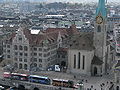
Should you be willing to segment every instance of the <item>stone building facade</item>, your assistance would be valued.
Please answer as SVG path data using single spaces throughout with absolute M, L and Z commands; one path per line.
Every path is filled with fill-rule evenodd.
M 68 37 L 71 33 L 75 33 L 77 32 L 74 25 L 71 26 L 71 27 L 67 29 L 61 28 L 49 28 L 44 31 L 42 31 L 37 34 L 31 34 L 30 30 L 28 28 L 24 28 L 24 27 L 18 29 L 18 31 L 14 33 L 8 38 L 3 42 L 4 60 L 9 60 L 13 61 L 15 68 L 29 70 L 33 69 L 36 70 L 47 70 L 47 69 L 49 66 L 57 64 L 57 62 L 61 62 L 58 60 L 57 59 L 57 52 L 58 48 L 65 47 L 68 41 Z
M 90 32 L 85 33 L 81 33 L 78 35 L 72 37 L 71 40 L 68 55 L 68 72 L 75 74 L 82 74 L 87 75 L 100 76 L 107 73 L 108 69 L 109 65 L 110 67 L 110 62 L 111 58 L 110 53 L 112 53 L 110 49 L 110 44 L 108 40 L 106 39 L 108 38 L 107 33 L 107 14 L 105 4 L 105 0 L 99 0 L 98 7 L 96 10 L 96 15 L 94 23 L 94 32 L 88 33 Z

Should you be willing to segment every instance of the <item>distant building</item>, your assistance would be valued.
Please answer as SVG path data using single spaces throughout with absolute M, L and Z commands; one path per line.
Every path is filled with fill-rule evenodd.
M 113 29 L 113 33 L 114 37 L 113 39 L 114 41 L 113 40 L 115 47 L 116 52 L 119 56 L 120 52 L 120 24 L 115 24 Z
M 108 17 L 108 31 L 113 31 L 114 26 L 115 24 L 119 24 L 120 22 L 120 16 L 118 15 L 113 15 L 112 17 Z
M 114 89 L 116 90 L 120 90 L 120 61 L 119 59 L 116 65 L 115 64 L 114 72 L 115 78 Z

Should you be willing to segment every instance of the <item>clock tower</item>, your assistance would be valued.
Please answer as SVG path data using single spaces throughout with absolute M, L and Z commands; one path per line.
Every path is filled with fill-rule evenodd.
M 104 73 L 105 71 L 105 64 L 106 60 L 105 62 L 106 50 L 106 42 L 107 28 L 107 13 L 105 5 L 105 0 L 99 0 L 98 6 L 96 10 L 96 12 L 94 24 L 95 27 L 94 32 L 94 40 L 95 54 L 98 58 L 99 56 L 99 59 L 103 61 L 102 69 L 101 72 Z

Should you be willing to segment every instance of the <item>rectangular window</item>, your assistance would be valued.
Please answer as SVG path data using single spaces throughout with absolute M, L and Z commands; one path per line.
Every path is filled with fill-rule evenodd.
M 10 48 L 10 45 L 7 45 L 7 48 Z
M 81 59 L 80 55 L 80 51 L 78 54 L 78 69 L 80 69 L 80 57 Z
M 34 51 L 37 51 L 37 48 L 34 48 Z
M 26 46 L 24 46 L 24 50 L 27 51 L 28 49 L 28 47 Z
M 62 58 L 65 58 L 65 55 L 62 55 Z
M 3 45 L 3 47 L 6 47 L 6 45 Z
M 37 62 L 37 58 L 34 58 L 34 62 Z
M 39 51 L 42 51 L 42 48 L 39 48 Z
M 22 54 L 24 53 L 19 53 L 20 56 L 24 55 Z
M 34 56 L 37 56 L 37 53 L 34 53 Z
M 10 50 L 7 50 L 7 53 L 10 53 Z
M 44 54 L 44 58 L 45 57 L 48 55 Z
M 28 56 L 28 54 L 26 53 L 24 53 L 24 56 Z
M 17 61 L 19 60 L 15 57 L 14 60 Z
M 74 68 L 76 68 L 76 55 L 74 55 Z
M 27 59 L 24 59 L 24 62 L 27 62 Z
M 6 53 L 6 49 L 4 49 L 3 52 Z
M 42 56 L 42 53 L 39 53 L 39 56 Z
M 39 62 L 42 62 L 42 59 L 39 59 Z
M 18 54 L 18 52 L 15 52 L 16 57 Z
M 22 58 L 19 58 L 19 61 L 22 62 Z
M 23 38 L 19 37 L 19 40 L 22 41 L 22 39 Z
M 60 55 L 58 53 L 58 58 L 60 58 Z
M 84 71 L 85 67 L 85 56 L 83 54 L 83 66 L 82 68 Z
M 10 55 L 7 55 L 7 58 L 10 58 Z

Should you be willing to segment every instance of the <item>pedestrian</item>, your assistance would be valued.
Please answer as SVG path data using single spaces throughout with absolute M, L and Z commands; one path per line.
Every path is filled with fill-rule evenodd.
M 86 82 L 87 84 L 87 79 Z

